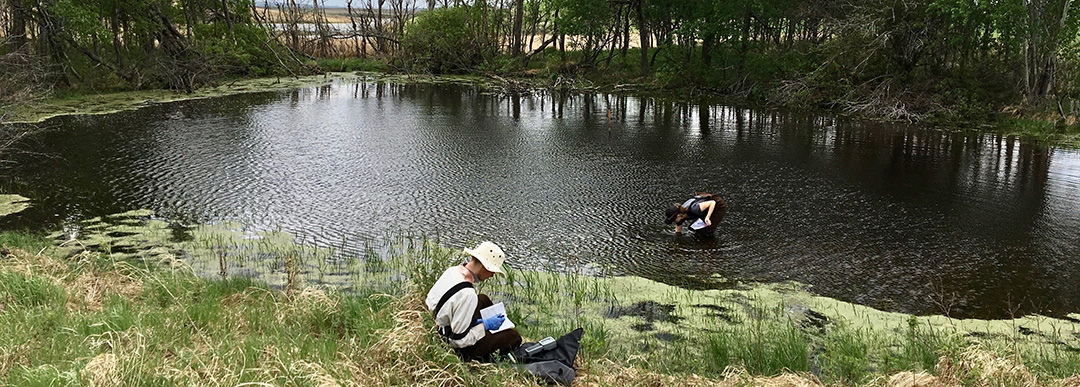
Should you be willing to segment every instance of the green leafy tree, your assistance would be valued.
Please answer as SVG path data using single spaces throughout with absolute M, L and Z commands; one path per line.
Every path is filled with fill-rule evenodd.
M 479 25 L 471 19 L 470 11 L 478 10 L 467 6 L 439 8 L 423 13 L 407 26 L 405 36 L 402 42 L 404 50 L 407 54 L 410 67 L 423 71 L 440 74 L 465 73 L 484 63 L 488 56 L 486 51 L 494 43 L 485 39 L 487 35 L 482 32 L 484 25 Z

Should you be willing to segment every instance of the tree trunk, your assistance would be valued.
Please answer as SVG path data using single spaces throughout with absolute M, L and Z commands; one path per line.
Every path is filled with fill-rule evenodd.
M 357 26 L 353 10 L 352 5 L 353 0 L 348 0 L 346 6 L 347 4 L 347 10 L 349 17 L 352 31 L 354 35 L 358 34 Z M 360 51 L 359 37 L 355 36 L 353 37 L 354 49 L 354 55 L 359 57 L 361 49 Z M 435 0 L 429 0 L 429 9 L 431 6 L 431 2 Z
M 717 36 L 713 33 L 709 33 L 703 38 L 702 45 L 702 57 L 703 63 L 706 68 L 711 66 L 712 62 L 712 48 Z
M 1065 28 L 1069 11 L 1071 0 L 1065 0 L 1060 19 L 1055 29 L 1048 31 L 1048 35 L 1046 39 L 1045 58 L 1039 69 L 1040 72 L 1036 78 L 1036 83 L 1034 88 L 1035 98 L 1040 100 L 1047 96 L 1053 88 L 1056 73 L 1056 69 L 1058 45 L 1058 36 L 1061 30 Z
M 124 78 L 123 72 L 125 67 L 123 59 L 119 27 L 119 12 L 120 14 L 119 1 L 113 5 L 114 7 L 112 21 L 112 31 L 114 35 L 113 44 L 116 57 L 116 73 L 122 78 Z
M 375 26 L 376 30 L 379 35 L 383 35 L 384 31 L 383 26 L 383 17 L 382 10 L 385 0 L 378 0 L 378 8 L 375 13 Z M 385 46 L 384 48 L 385 43 L 383 39 L 376 37 L 376 52 L 384 52 Z
M 566 55 L 565 46 L 565 34 L 559 34 L 559 40 L 558 42 L 560 53 L 562 59 L 565 60 Z
M 1064 0 L 1060 18 L 1051 21 L 1052 16 L 1047 8 L 1049 1 L 1032 1 L 1027 3 L 1028 11 L 1028 32 L 1024 46 L 1023 75 L 1024 94 L 1027 101 L 1033 105 L 1038 105 L 1053 89 L 1056 73 L 1059 34 L 1066 26 L 1071 0 Z
M 7 34 L 10 40 L 10 51 L 17 52 L 24 50 L 28 43 L 26 36 L 26 24 L 27 14 L 21 0 L 10 0 L 10 22 Z
M 641 52 L 641 58 L 640 62 L 641 72 L 641 76 L 645 77 L 649 74 L 648 51 L 649 44 L 647 27 L 645 23 L 643 9 L 645 0 L 638 0 L 636 10 L 636 14 L 639 32 L 639 36 Z
M 221 4 L 223 12 L 223 15 L 226 20 L 231 38 L 234 44 L 236 44 L 236 41 L 234 27 L 227 3 L 227 0 L 221 0 Z
M 750 38 L 751 13 L 748 5 L 747 4 L 744 14 L 741 38 L 741 43 L 739 51 L 739 59 L 736 68 L 736 82 L 741 85 L 744 75 L 744 70 L 746 57 L 748 49 L 748 42 Z
M 515 13 L 513 22 L 512 33 L 513 36 L 511 53 L 512 57 L 517 57 L 521 55 L 522 51 L 522 28 L 524 13 L 524 0 L 516 0 L 515 9 Z
M 628 53 L 629 46 L 630 32 L 630 19 L 631 21 L 630 10 L 628 6 L 624 15 L 623 26 L 623 32 L 622 47 L 621 52 L 622 62 L 625 63 L 625 59 Z

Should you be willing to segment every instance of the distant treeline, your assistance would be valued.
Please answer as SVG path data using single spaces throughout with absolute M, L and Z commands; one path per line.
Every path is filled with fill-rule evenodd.
M 1073 0 L 982 1 L 962 0 L 714 0 L 509 0 L 492 2 L 456 3 L 419 15 L 402 40 L 412 61 L 433 72 L 455 72 L 529 65 L 534 56 L 557 50 L 557 61 L 545 59 L 547 70 L 611 75 L 610 83 L 631 83 L 635 75 L 667 86 L 704 88 L 725 94 L 743 95 L 788 105 L 818 104 L 878 116 L 915 120 L 938 114 L 950 116 L 983 115 L 1006 108 L 1049 111 L 1061 116 L 1076 116 L 1080 97 L 1080 38 Z
M 42 76 L 21 78 L 51 85 L 120 85 L 133 88 L 158 87 L 190 89 L 221 75 L 253 76 L 304 71 L 316 57 L 356 57 L 381 60 L 397 70 L 414 72 L 523 74 L 586 78 L 613 84 L 636 84 L 700 90 L 795 106 L 813 105 L 896 119 L 918 120 L 936 116 L 968 118 L 984 117 L 1000 111 L 1041 112 L 1074 121 L 1080 106 L 1080 17 L 1071 6 L 1080 0 L 973 1 L 969 0 L 774 0 L 475 0 L 348 0 L 345 10 L 328 11 L 317 1 L 267 3 L 247 0 L 0 0 L 0 21 L 4 34 L 4 63 L 30 63 Z M 0 85 L 6 91 L 20 87 Z

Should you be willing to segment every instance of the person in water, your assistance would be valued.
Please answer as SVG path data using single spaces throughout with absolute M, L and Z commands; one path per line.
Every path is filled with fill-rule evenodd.
M 473 285 L 497 274 L 503 274 L 502 268 L 505 257 L 503 250 L 493 242 L 484 242 L 471 249 L 465 248 L 463 252 L 471 258 L 463 264 L 447 268 L 428 293 L 425 301 L 428 308 L 433 314 L 438 333 L 466 360 L 490 361 L 494 353 L 508 354 L 521 345 L 522 337 L 515 329 L 509 329 L 494 333 L 503 323 L 505 316 L 499 314 L 486 319 L 481 318 L 480 310 L 494 304 L 487 295 L 477 293 Z
M 683 222 L 688 220 L 692 223 L 700 219 L 705 223 L 706 227 L 694 231 L 701 233 L 711 233 L 715 231 L 718 223 L 722 220 L 727 208 L 726 202 L 717 195 L 699 192 L 695 196 L 680 204 L 675 204 L 665 210 L 665 223 L 670 224 L 674 223 L 676 225 L 675 232 L 681 234 Z

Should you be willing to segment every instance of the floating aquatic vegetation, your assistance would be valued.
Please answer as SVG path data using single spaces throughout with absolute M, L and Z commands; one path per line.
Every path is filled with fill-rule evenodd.
M 106 114 L 129 110 L 133 110 L 157 104 L 177 101 L 199 99 L 246 93 L 262 92 L 320 85 L 327 84 L 343 78 L 355 79 L 357 75 L 350 73 L 327 73 L 323 74 L 298 77 L 277 77 L 245 79 L 218 85 L 199 88 L 190 93 L 173 90 L 143 90 L 81 96 L 67 99 L 51 99 L 30 104 L 17 111 L 9 122 L 16 123 L 37 123 L 53 117 L 78 114 Z
M 1078 314 L 1061 319 L 1035 315 L 1007 320 L 962 320 L 941 316 L 917 316 L 887 312 L 812 294 L 799 283 L 745 284 L 717 289 L 691 290 L 636 277 L 601 277 L 541 270 L 510 270 L 505 277 L 478 284 L 478 290 L 506 303 L 509 317 L 526 337 L 558 336 L 580 326 L 586 328 L 585 356 L 610 357 L 627 361 L 659 362 L 656 367 L 674 370 L 691 366 L 700 371 L 717 372 L 730 365 L 746 365 L 754 374 L 769 374 L 785 368 L 809 372 L 810 364 L 823 365 L 829 377 L 852 382 L 861 380 L 870 369 L 901 369 L 930 370 L 944 349 L 960 350 L 973 344 L 1001 353 L 1014 353 L 1052 363 L 1067 360 L 1080 346 Z M 131 259 L 144 264 L 159 264 L 193 272 L 204 277 L 254 278 L 291 293 L 296 300 L 331 305 L 319 293 L 305 292 L 301 282 L 345 292 L 382 293 L 397 297 L 422 296 L 445 268 L 461 261 L 461 252 L 428 239 L 394 236 L 369 242 L 357 252 L 316 244 L 284 231 L 254 229 L 234 221 L 186 226 L 155 217 L 151 211 L 138 211 L 86 220 L 72 231 L 51 235 L 70 255 L 89 250 L 118 259 Z M 87 289 L 121 286 L 122 280 L 87 283 Z M 91 291 L 75 294 L 91 307 L 96 302 Z
M 0 194 L 0 217 L 20 212 L 30 207 L 30 199 L 19 195 L 9 194 Z

